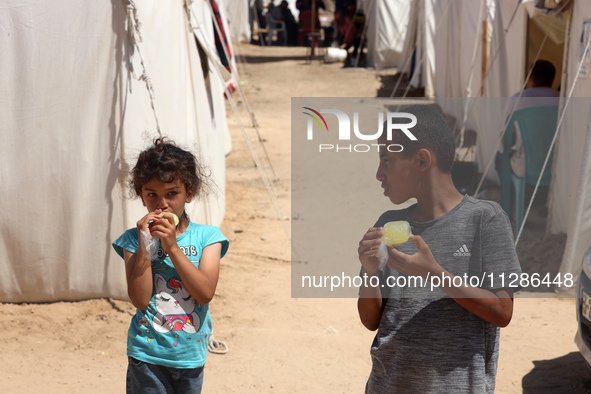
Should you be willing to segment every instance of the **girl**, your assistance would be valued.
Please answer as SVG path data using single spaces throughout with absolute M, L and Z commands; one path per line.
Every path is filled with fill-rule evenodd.
M 206 361 L 208 341 L 212 326 L 208 305 L 214 294 L 218 279 L 220 259 L 227 251 L 228 241 L 217 227 L 197 224 L 190 221 L 184 206 L 198 196 L 206 181 L 194 155 L 180 148 L 163 138 L 154 141 L 154 145 L 141 153 L 131 175 L 130 186 L 134 193 L 140 198 L 149 213 L 137 222 L 136 228 L 129 229 L 112 244 L 125 263 L 129 299 L 137 309 L 128 332 L 127 353 L 129 360 L 127 374 L 127 392 L 200 393 L 203 379 L 203 367 Z

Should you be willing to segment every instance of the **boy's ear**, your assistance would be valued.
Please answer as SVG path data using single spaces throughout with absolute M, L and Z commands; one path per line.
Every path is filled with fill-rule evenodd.
M 430 151 L 426 149 L 422 148 L 417 151 L 417 156 L 416 156 L 420 171 L 424 171 L 428 169 L 432 165 L 433 159 L 433 157 Z
M 194 195 L 193 193 L 189 193 L 188 195 L 187 193 L 186 201 L 184 202 L 189 203 L 192 201 Z

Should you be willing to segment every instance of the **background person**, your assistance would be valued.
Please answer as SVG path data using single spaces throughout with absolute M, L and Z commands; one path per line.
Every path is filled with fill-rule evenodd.
M 529 82 L 530 87 L 511 96 L 505 107 L 504 114 L 505 122 L 511 116 L 513 112 L 521 109 L 539 106 L 551 106 L 559 104 L 559 92 L 553 89 L 552 87 L 556 71 L 554 65 L 550 62 L 546 60 L 537 60 L 534 64 L 530 75 Z M 515 125 L 513 140 L 514 142 L 510 159 L 511 168 L 514 174 L 520 177 L 525 177 L 525 156 L 520 132 L 518 126 Z M 502 144 L 496 156 L 495 167 L 497 173 L 501 178 L 501 160 L 503 149 Z

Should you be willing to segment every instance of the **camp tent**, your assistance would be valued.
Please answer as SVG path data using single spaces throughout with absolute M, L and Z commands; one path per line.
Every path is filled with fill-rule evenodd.
M 512 17 L 516 2 L 512 0 L 455 1 L 451 0 L 414 0 L 412 4 L 404 46 L 398 65 L 399 72 L 412 73 L 411 85 L 415 87 L 424 87 L 426 97 L 463 97 L 477 95 L 484 76 L 481 65 L 483 54 L 483 34 L 486 38 L 487 53 L 497 53 L 502 60 L 498 62 L 491 62 L 496 68 L 485 72 L 505 76 L 492 82 L 492 78 L 487 79 L 486 94 L 490 97 L 507 95 L 519 86 L 519 76 L 508 72 L 497 65 L 505 65 L 507 53 L 512 55 L 511 64 L 522 64 L 520 52 L 516 47 L 521 47 L 524 25 L 524 11 L 520 10 L 516 16 Z M 511 24 L 510 32 L 504 29 Z
M 251 14 L 255 0 L 237 0 L 231 1 L 225 0 L 225 9 L 232 41 L 237 43 L 242 42 L 249 42 L 251 39 Z
M 412 0 L 366 0 L 361 3 L 361 8 L 365 14 L 367 19 L 366 35 L 367 41 L 367 66 L 377 69 L 393 68 L 398 66 L 404 45 L 411 8 Z
M 503 127 L 499 122 L 503 109 L 503 100 L 490 100 L 479 108 L 478 116 L 473 116 L 476 112 L 474 106 L 483 103 L 476 100 L 467 104 L 466 97 L 508 97 L 521 88 L 525 63 L 524 51 L 526 28 L 526 11 L 517 2 L 510 0 L 459 1 L 455 0 L 414 0 L 409 16 L 410 20 L 402 55 L 399 62 L 399 72 L 411 75 L 410 86 L 424 88 L 426 97 L 435 97 L 444 112 L 457 118 L 460 127 L 476 130 L 491 130 Z M 477 158 L 481 172 L 494 154 L 499 132 L 487 131 L 478 133 Z M 494 170 L 486 174 L 496 179 Z
M 6 0 L 0 13 L 0 62 L 4 77 L 0 83 L 0 129 L 3 140 L 0 168 L 0 179 L 5 216 L 0 225 L 0 302 L 36 302 L 85 299 L 95 297 L 126 297 L 124 265 L 112 249 L 111 242 L 146 213 L 140 201 L 126 198 L 127 190 L 121 183 L 140 151 L 161 133 L 194 152 L 211 171 L 217 189 L 215 193 L 189 205 L 188 213 L 193 220 L 219 226 L 224 216 L 224 165 L 226 125 L 222 94 L 223 76 L 218 70 L 219 59 L 204 58 L 196 43 L 205 44 L 211 57 L 215 52 L 211 10 L 202 2 L 195 2 L 186 9 L 184 1 L 150 2 L 116 1 L 107 3 L 91 1 L 75 2 L 56 0 L 45 6 L 33 0 Z M 201 36 L 196 40 L 194 28 L 200 27 Z
M 504 0 L 465 1 L 443 0 L 414 0 L 410 26 L 416 25 L 415 30 L 409 27 L 404 54 L 399 64 L 410 68 L 409 56 L 415 56 L 415 68 L 412 81 L 416 86 L 424 86 L 426 93 L 431 92 L 444 111 L 456 117 L 465 128 L 478 131 L 476 158 L 481 172 L 488 167 L 487 178 L 496 179 L 496 174 L 490 163 L 497 149 L 500 133 L 504 127 L 504 101 L 496 97 L 508 97 L 522 89 L 530 65 L 543 41 L 540 37 L 533 43 L 531 25 L 536 25 L 542 36 L 548 36 L 545 45 L 561 45 L 565 48 L 557 53 L 540 53 L 539 59 L 551 56 L 559 71 L 556 78 L 561 87 L 561 100 L 559 116 L 562 120 L 557 136 L 549 200 L 548 232 L 553 233 L 567 233 L 567 243 L 561 266 L 561 272 L 579 273 L 583 253 L 591 244 L 591 138 L 589 114 L 591 83 L 588 74 L 589 55 L 584 51 L 591 31 L 591 3 L 580 0 L 570 0 L 537 2 L 526 0 L 520 2 Z M 472 99 L 476 97 L 488 97 L 487 101 Z M 412 34 L 424 37 L 420 40 L 413 38 Z M 451 101 L 449 97 L 465 98 Z M 537 9 L 536 5 L 546 6 Z
M 574 98 L 569 106 L 564 109 L 566 102 L 563 102 L 564 121 L 563 129 L 559 131 L 556 159 L 552 170 L 553 178 L 550 199 L 550 231 L 555 232 L 564 231 L 567 235 L 567 242 L 561 266 L 561 272 L 580 272 L 582 259 L 586 249 L 591 246 L 591 122 L 589 116 L 591 112 L 591 77 L 589 69 L 590 56 L 589 40 L 591 36 L 591 3 L 584 1 L 573 1 L 570 21 L 566 36 L 562 83 L 564 95 L 571 93 Z

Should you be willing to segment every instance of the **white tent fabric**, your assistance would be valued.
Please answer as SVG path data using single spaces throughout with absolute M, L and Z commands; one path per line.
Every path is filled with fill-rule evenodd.
M 0 157 L 0 178 L 3 204 L 12 212 L 0 224 L 0 302 L 40 302 L 98 297 L 126 297 L 124 265 L 112 249 L 111 242 L 146 213 L 139 200 L 125 198 L 126 189 L 119 183 L 134 163 L 137 155 L 158 134 L 149 95 L 144 82 L 134 78 L 130 71 L 131 63 L 138 78 L 143 72 L 141 58 L 154 93 L 154 104 L 162 134 L 199 154 L 201 161 L 210 168 L 218 193 L 188 205 L 188 213 L 195 222 L 220 225 L 224 214 L 224 133 L 217 130 L 221 124 L 209 100 L 194 39 L 188 25 L 183 1 L 142 2 L 137 11 L 142 40 L 138 45 L 140 53 L 131 46 L 126 28 L 127 10 L 124 1 L 110 3 L 85 1 L 74 6 L 69 1 L 57 0 L 43 6 L 32 0 L 6 0 L 0 13 L 0 63 L 6 77 L 0 83 L 0 128 L 3 141 Z
M 410 73 L 414 63 L 413 75 L 410 82 L 411 86 L 416 87 L 423 86 L 425 89 L 425 97 L 433 97 L 435 94 L 433 86 L 433 81 L 435 69 L 435 49 L 434 45 L 436 23 L 435 18 L 435 11 L 439 4 L 436 0 L 413 0 L 409 14 L 410 21 L 407 26 L 405 42 L 403 48 L 398 64 L 398 70 L 402 73 Z
M 250 9 L 255 0 L 224 0 L 227 21 L 229 25 L 230 35 L 232 41 L 237 43 L 242 42 L 249 42 L 251 39 L 250 14 Z
M 223 28 L 227 28 L 228 24 L 223 7 L 219 8 L 223 26 L 217 26 L 211 14 L 212 9 L 209 7 L 197 6 L 194 2 L 190 7 L 189 23 L 195 37 L 207 55 L 209 68 L 208 78 L 204 81 L 210 102 L 210 109 L 212 112 L 212 119 L 214 128 L 220 133 L 224 133 L 225 154 L 228 155 L 232 149 L 232 142 L 228 126 L 226 120 L 226 114 L 224 94 L 227 86 L 231 83 L 238 84 L 235 59 L 232 47 L 232 40 L 226 35 L 230 48 L 230 53 L 226 53 L 226 57 L 230 57 L 230 72 L 225 68 L 218 56 L 213 33 Z
M 457 115 L 460 128 L 466 115 L 465 128 L 478 131 L 477 150 L 476 156 L 480 171 L 484 171 L 491 158 L 495 153 L 500 134 L 504 127 L 503 113 L 505 105 L 505 100 L 487 100 L 485 104 L 476 100 L 449 101 L 445 97 L 480 97 L 484 78 L 483 97 L 509 97 L 522 88 L 522 83 L 525 60 L 524 38 L 526 26 L 524 10 L 511 0 L 502 0 L 495 3 L 487 2 L 485 10 L 481 10 L 482 2 L 464 2 L 463 6 L 457 1 L 447 0 L 440 3 L 439 9 L 434 15 L 448 15 L 441 21 L 437 21 L 439 26 L 435 48 L 436 68 L 434 81 L 436 97 L 445 99 L 438 101 L 445 112 Z M 489 23 L 490 37 L 487 72 L 483 75 L 481 66 L 482 60 L 482 21 Z M 491 167 L 486 175 L 493 179 L 497 179 L 496 171 Z M 455 108 L 450 107 L 450 103 L 457 103 Z M 458 52 L 457 48 L 466 48 Z
M 523 36 L 525 29 L 524 11 L 522 9 L 511 23 L 511 28 L 507 31 L 516 3 L 511 0 L 464 1 L 460 0 L 414 0 L 411 13 L 404 50 L 399 62 L 399 69 L 403 72 L 409 72 L 412 64 L 411 59 L 415 50 L 414 57 L 415 69 L 411 84 L 415 87 L 424 86 L 426 96 L 447 97 L 463 97 L 479 95 L 483 77 L 481 68 L 482 48 L 481 34 L 483 29 L 483 21 L 487 21 L 490 31 L 490 54 L 497 54 L 501 61 L 493 63 L 485 87 L 485 97 L 504 96 L 520 88 L 520 73 L 509 72 L 506 68 L 509 63 L 513 69 L 523 69 L 524 56 L 521 50 L 524 44 Z M 511 55 L 510 63 L 505 60 Z M 499 78 L 490 78 L 494 74 Z
M 565 120 L 559 136 L 552 176 L 553 182 L 551 190 L 549 212 L 550 230 L 554 233 L 567 232 L 567 242 L 561 266 L 561 272 L 580 272 L 583 255 L 587 248 L 591 246 L 591 119 L 589 115 L 591 111 L 591 72 L 589 68 L 591 56 L 591 48 L 588 48 L 587 55 L 583 57 L 591 32 L 591 3 L 579 0 L 573 3 L 572 16 L 566 42 L 563 87 L 562 92 L 573 92 L 573 98 L 564 116 Z
M 591 32 L 591 25 L 585 22 L 591 20 L 591 4 L 580 0 L 572 0 L 572 18 L 569 25 L 563 68 L 560 114 L 564 113 L 564 120 L 558 135 L 550 189 L 548 230 L 552 233 L 567 233 L 567 242 L 561 266 L 561 272 L 579 273 L 584 252 L 591 244 L 591 135 L 589 113 L 591 90 L 591 77 L 588 73 L 591 56 L 582 57 L 587 38 Z M 482 2 L 457 2 L 453 4 L 451 15 L 441 23 L 437 30 L 436 50 L 435 91 L 437 98 L 454 97 L 478 96 L 481 81 L 479 53 L 473 62 L 474 35 L 478 34 L 476 22 L 467 22 L 471 17 L 475 21 L 479 20 L 473 10 Z M 525 7 L 512 1 L 496 0 L 494 11 L 487 14 L 492 26 L 492 35 L 489 57 L 489 75 L 485 80 L 484 97 L 507 97 L 522 89 L 526 48 L 526 30 Z M 480 108 L 475 102 L 467 118 L 466 127 L 478 130 L 477 159 L 481 172 L 494 154 L 499 135 L 503 127 L 503 100 L 495 106 L 488 100 L 485 108 Z M 462 118 L 465 110 L 464 101 L 443 100 L 437 101 L 452 108 L 442 108 L 447 112 Z M 475 67 L 471 86 L 467 84 L 468 67 Z M 461 34 L 449 31 L 446 24 L 457 30 L 459 25 L 464 30 Z M 575 77 L 582 61 L 584 65 L 582 74 L 575 82 Z M 568 107 L 566 98 L 574 85 Z M 492 167 L 487 175 L 497 178 Z M 449 51 L 452 47 L 465 49 L 453 52 Z M 459 6 L 473 9 L 457 11 Z M 462 37 L 470 37 L 467 43 Z M 441 11 L 434 15 L 442 15 Z
M 460 0 L 414 0 L 415 13 L 411 15 L 405 52 L 399 64 L 407 64 L 413 45 L 417 45 L 416 66 L 421 78 L 412 81 L 425 87 L 426 93 L 430 91 L 429 79 L 424 77 L 424 65 L 418 63 L 422 52 L 437 66 L 433 70 L 433 91 L 444 112 L 452 114 L 462 121 L 468 107 L 466 128 L 478 130 L 477 161 L 482 172 L 493 156 L 504 124 L 504 98 L 508 97 L 523 88 L 527 32 L 526 5 L 531 8 L 533 1 L 493 0 L 472 1 Z M 551 233 L 567 233 L 567 242 L 561 266 L 561 272 L 579 273 L 584 252 L 591 244 L 591 120 L 589 116 L 591 104 L 591 55 L 583 56 L 584 49 L 591 32 L 591 3 L 583 0 L 570 0 L 572 17 L 568 26 L 563 68 L 562 81 L 560 114 L 563 119 L 557 138 L 550 190 L 548 228 Z M 491 31 L 487 75 L 484 85 L 484 97 L 500 97 L 499 102 L 489 100 L 484 107 L 476 101 L 466 107 L 466 99 L 450 100 L 449 97 L 479 97 L 482 80 L 481 62 L 482 52 L 482 22 L 484 15 L 490 25 Z M 429 28 L 421 26 L 427 23 L 435 24 L 437 33 L 433 44 L 417 37 Z M 491 165 L 487 177 L 496 178 L 496 174 Z M 485 1 L 486 13 L 477 12 Z M 551 39 L 556 40 L 557 31 L 550 31 Z M 556 16 L 556 10 L 541 13 Z M 434 54 L 429 53 L 429 45 L 435 46 Z M 428 12 L 429 3 L 435 8 L 433 13 Z M 571 92 L 573 97 L 570 101 L 566 98 Z M 570 3 L 562 0 L 560 6 Z M 581 72 L 576 76 L 582 62 Z M 470 73 L 473 79 L 468 83 Z M 474 45 L 478 46 L 474 53 Z
M 376 69 L 381 69 L 397 67 L 403 50 L 408 26 L 412 0 L 367 0 L 363 2 L 363 10 L 367 18 L 368 23 L 367 30 L 367 65 Z
M 482 45 L 483 23 L 487 23 L 490 31 L 489 65 L 495 53 L 497 58 L 488 73 L 484 89 L 484 97 L 508 97 L 520 88 L 522 70 L 524 63 L 524 56 L 521 52 L 524 44 L 523 37 L 525 27 L 524 12 L 519 13 L 510 25 L 511 17 L 516 5 L 513 0 L 489 1 L 460 1 L 447 0 L 438 2 L 438 7 L 434 13 L 438 27 L 435 42 L 435 57 L 437 61 L 437 76 L 434 89 L 437 97 L 480 97 L 483 78 L 482 67 Z M 438 19 L 444 17 L 443 21 Z

